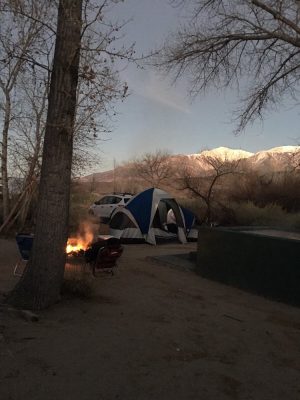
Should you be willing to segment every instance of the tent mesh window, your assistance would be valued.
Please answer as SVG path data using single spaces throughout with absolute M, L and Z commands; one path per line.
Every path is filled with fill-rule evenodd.
M 126 215 L 122 213 L 118 213 L 111 219 L 110 226 L 112 229 L 123 230 L 127 228 L 136 228 L 136 227 L 132 220 Z

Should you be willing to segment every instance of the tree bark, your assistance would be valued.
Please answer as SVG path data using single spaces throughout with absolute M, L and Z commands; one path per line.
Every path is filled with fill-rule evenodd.
M 8 136 L 11 114 L 11 102 L 9 93 L 5 93 L 5 111 L 3 127 L 2 135 L 1 168 L 2 187 L 3 207 L 2 205 L 3 213 L 2 211 L 3 217 L 3 222 L 7 218 L 9 211 L 9 196 L 8 175 L 7 166 L 8 144 Z
M 11 293 L 8 299 L 9 303 L 15 306 L 36 310 L 46 308 L 59 300 L 61 287 L 63 279 L 66 254 L 65 250 L 67 238 L 73 141 L 73 137 L 76 103 L 76 92 L 78 80 L 82 18 L 82 0 L 60 0 L 59 4 L 56 42 L 50 88 L 48 112 L 43 151 L 43 159 L 39 191 L 39 197 L 37 213 L 37 221 L 33 246 L 30 258 L 23 275 L 16 287 Z

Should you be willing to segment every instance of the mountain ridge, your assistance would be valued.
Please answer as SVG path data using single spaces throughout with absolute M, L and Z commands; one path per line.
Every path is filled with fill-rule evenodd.
M 217 157 L 222 160 L 231 161 L 241 160 L 244 164 L 242 165 L 248 165 L 257 170 L 265 170 L 265 172 L 284 170 L 294 154 L 300 152 L 300 146 L 279 146 L 266 150 L 262 150 L 255 153 L 250 152 L 240 149 L 234 149 L 221 146 L 210 150 L 204 150 L 198 153 L 190 154 L 184 154 L 170 155 L 171 159 L 175 161 L 179 159 L 195 160 L 198 164 L 198 168 L 205 170 L 210 169 L 205 162 L 205 157 Z M 129 169 L 130 162 L 122 166 L 118 166 L 115 171 L 113 170 L 109 170 L 101 172 L 98 172 L 84 176 L 80 178 L 80 182 L 91 182 L 91 180 L 100 181 L 112 182 L 114 178 L 114 174 L 117 175 Z

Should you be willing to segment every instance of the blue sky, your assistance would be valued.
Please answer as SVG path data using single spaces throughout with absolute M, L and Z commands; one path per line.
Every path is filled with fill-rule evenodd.
M 137 69 L 134 65 L 130 65 L 126 70 L 122 71 L 121 76 L 128 83 L 131 96 L 123 103 L 119 104 L 117 108 L 118 116 L 114 125 L 114 129 L 108 141 L 99 143 L 99 148 L 102 160 L 102 166 L 96 170 L 106 170 L 112 168 L 114 159 L 119 163 L 129 160 L 147 151 L 154 151 L 158 149 L 167 150 L 174 154 L 187 154 L 196 153 L 205 148 L 212 148 L 223 146 L 242 149 L 253 152 L 283 145 L 297 145 L 300 139 L 299 126 L 299 110 L 285 104 L 278 110 L 268 114 L 264 120 L 263 124 L 259 123 L 249 126 L 243 134 L 236 136 L 232 133 L 235 126 L 232 122 L 232 112 L 238 104 L 238 94 L 233 91 L 212 91 L 200 96 L 192 102 L 188 95 L 186 82 L 182 80 L 176 86 L 172 86 L 169 79 L 164 78 L 153 68 Z M 135 42 L 137 53 L 146 53 L 152 49 L 160 46 L 166 36 L 177 28 L 180 23 L 184 22 L 184 10 L 171 7 L 166 0 L 126 0 L 121 4 L 116 6 L 113 12 L 114 16 L 120 20 L 132 18 L 131 22 L 125 27 L 126 39 L 128 43 Z

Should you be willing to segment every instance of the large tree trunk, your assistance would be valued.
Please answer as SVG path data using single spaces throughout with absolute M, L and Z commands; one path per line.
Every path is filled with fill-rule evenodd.
M 9 198 L 8 175 L 7 163 L 8 147 L 8 136 L 11 114 L 11 104 L 10 97 L 9 93 L 5 93 L 5 111 L 3 127 L 2 135 L 1 158 L 1 169 L 2 187 L 3 207 L 2 205 L 3 222 L 7 218 L 9 211 Z
M 60 0 L 59 5 L 56 43 L 50 89 L 46 129 L 45 134 L 37 216 L 37 221 L 33 247 L 30 259 L 21 280 L 8 298 L 8 303 L 30 309 L 40 309 L 48 307 L 59 300 L 61 285 L 63 280 L 65 260 L 65 250 L 67 237 L 73 140 L 73 133 L 76 103 L 76 93 L 80 52 L 82 0 Z

